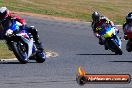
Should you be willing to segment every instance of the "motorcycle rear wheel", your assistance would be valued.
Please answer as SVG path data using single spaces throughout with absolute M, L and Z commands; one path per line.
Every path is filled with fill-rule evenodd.
M 35 59 L 37 63 L 41 63 L 45 62 L 46 58 L 45 52 L 43 51 L 44 52 L 40 51 L 42 52 L 37 52 L 35 57 L 37 58 Z

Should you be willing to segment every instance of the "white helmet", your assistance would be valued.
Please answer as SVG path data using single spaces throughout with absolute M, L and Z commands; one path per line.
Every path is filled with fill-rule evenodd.
M 6 20 L 6 19 L 9 15 L 9 10 L 5 7 L 1 7 L 0 10 L 0 20 L 1 22 L 5 20 Z

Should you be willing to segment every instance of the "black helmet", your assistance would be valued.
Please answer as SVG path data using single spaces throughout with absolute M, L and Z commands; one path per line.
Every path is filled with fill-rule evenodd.
M 126 21 L 128 24 L 132 24 L 132 12 L 128 13 L 128 15 L 126 17 Z
M 100 19 L 100 14 L 97 12 L 93 12 L 92 17 L 93 21 L 98 22 Z
M 6 19 L 9 15 L 9 10 L 5 7 L 1 7 L 0 10 L 0 20 L 1 22 L 5 20 L 6 20 Z

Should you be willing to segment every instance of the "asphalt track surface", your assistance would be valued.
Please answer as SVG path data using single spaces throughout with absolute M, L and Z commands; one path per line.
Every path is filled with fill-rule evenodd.
M 27 20 L 28 24 L 33 25 L 35 25 L 39 30 L 40 37 L 42 42 L 43 42 L 46 49 L 56 52 L 60 55 L 59 56 L 50 58 L 47 59 L 45 63 L 39 64 L 34 61 L 30 61 L 29 63 L 25 64 L 21 64 L 20 65 L 18 61 L 10 61 L 0 62 L 0 88 L 132 88 L 132 84 L 131 83 L 127 84 L 87 84 L 83 86 L 78 85 L 75 80 L 76 78 L 76 72 L 78 67 L 81 66 L 85 68 L 88 73 L 92 74 L 121 74 L 123 73 L 132 75 L 132 54 L 127 52 L 125 49 L 125 45 L 126 43 L 127 42 L 123 41 L 122 49 L 123 51 L 123 55 L 114 55 L 114 53 L 108 50 L 108 51 L 104 50 L 103 46 L 98 45 L 98 41 L 93 35 L 90 26 L 90 24 L 85 22 L 68 22 L 57 20 L 50 20 L 45 18 L 41 18 L 26 16 L 22 16 Z

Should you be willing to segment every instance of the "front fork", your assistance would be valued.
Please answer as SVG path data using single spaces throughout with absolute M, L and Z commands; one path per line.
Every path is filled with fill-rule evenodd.
M 114 36 L 115 38 L 115 40 L 120 49 L 121 49 L 122 42 L 120 38 L 116 35 Z

